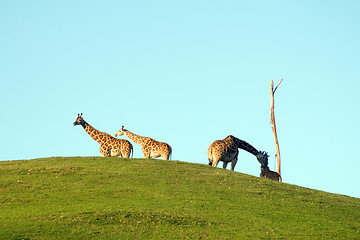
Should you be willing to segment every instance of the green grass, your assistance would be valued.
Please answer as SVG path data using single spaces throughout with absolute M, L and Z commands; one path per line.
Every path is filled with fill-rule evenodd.
M 318 191 L 273 181 L 204 165 L 175 161 L 89 157 L 76 157 L 72 158 L 53 158 L 0 162 L 0 239 L 165 239 L 324 239 L 360 239 L 360 199 Z

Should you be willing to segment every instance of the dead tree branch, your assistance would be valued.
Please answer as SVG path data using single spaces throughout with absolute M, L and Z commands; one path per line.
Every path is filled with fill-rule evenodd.
M 274 106 L 274 96 L 275 92 L 279 86 L 283 79 L 282 78 L 274 90 L 273 85 L 273 81 L 271 81 L 271 120 L 272 128 L 274 136 L 276 148 L 277 166 L 277 171 L 279 175 L 281 175 L 280 156 L 279 142 L 278 141 L 276 127 L 275 121 Z

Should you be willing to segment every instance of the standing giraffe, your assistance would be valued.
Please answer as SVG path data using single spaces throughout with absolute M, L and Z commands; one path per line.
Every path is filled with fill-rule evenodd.
M 208 149 L 208 153 L 209 165 L 216 167 L 219 161 L 223 161 L 223 168 L 226 169 L 228 163 L 231 162 L 231 169 L 233 172 L 238 159 L 238 155 L 239 151 L 238 148 L 242 149 L 256 156 L 261 165 L 267 166 L 268 156 L 266 152 L 259 151 L 255 149 L 252 145 L 229 134 L 225 139 L 221 140 L 216 140 L 210 145 Z
M 171 155 L 172 151 L 172 149 L 169 144 L 163 142 L 159 142 L 153 139 L 152 138 L 139 136 L 127 130 L 126 130 L 123 125 L 122 127 L 115 135 L 115 137 L 119 136 L 124 135 L 129 138 L 129 139 L 142 146 L 142 151 L 145 159 L 146 158 L 156 158 L 161 156 L 164 160 L 168 160 Z
M 113 137 L 109 134 L 104 132 L 100 132 L 85 121 L 81 112 L 81 116 L 80 113 L 73 124 L 74 126 L 79 125 L 81 125 L 90 136 L 96 141 L 100 144 L 100 152 L 103 157 L 114 157 L 121 156 L 125 158 L 129 158 L 131 153 L 133 152 L 133 148 L 132 144 L 128 141 L 127 140 L 117 139 Z

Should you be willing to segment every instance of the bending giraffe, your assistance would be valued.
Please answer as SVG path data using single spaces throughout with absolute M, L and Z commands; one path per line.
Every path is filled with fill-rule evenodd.
M 132 144 L 128 141 L 127 140 L 117 139 L 113 137 L 109 134 L 104 132 L 100 132 L 85 121 L 81 112 L 81 116 L 80 113 L 73 124 L 74 126 L 79 125 L 81 125 L 90 136 L 96 141 L 100 144 L 100 152 L 103 157 L 115 157 L 120 156 L 128 159 L 133 152 L 133 148 Z
M 142 151 L 145 159 L 146 158 L 156 158 L 161 156 L 164 160 L 169 160 L 170 157 L 172 152 L 172 149 L 169 144 L 163 142 L 159 142 L 151 138 L 147 137 L 143 137 L 135 134 L 127 130 L 126 130 L 123 125 L 122 127 L 115 135 L 115 137 L 119 136 L 124 135 L 129 138 L 129 139 L 142 146 Z
M 231 162 L 231 169 L 233 172 L 238 159 L 238 155 L 239 151 L 238 148 L 242 149 L 254 155 L 257 159 L 261 165 L 267 166 L 268 156 L 266 152 L 259 151 L 255 149 L 252 145 L 229 134 L 225 139 L 221 140 L 216 140 L 209 146 L 208 150 L 208 154 L 209 164 L 215 167 L 218 165 L 219 161 L 223 161 L 223 168 L 226 169 L 228 163 Z

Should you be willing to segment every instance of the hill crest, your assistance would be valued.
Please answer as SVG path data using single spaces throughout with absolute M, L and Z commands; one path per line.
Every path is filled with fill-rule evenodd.
M 314 190 L 260 178 L 205 165 L 176 161 L 168 161 L 152 159 L 132 159 L 89 157 L 57 157 L 19 161 L 0 162 L 1 206 L 0 220 L 3 227 L 0 231 L 0 238 L 114 238 L 181 239 L 186 238 L 219 239 L 266 238 L 356 238 L 360 232 L 360 199 Z

